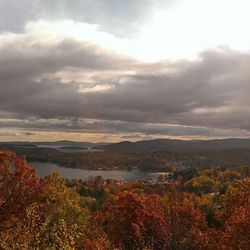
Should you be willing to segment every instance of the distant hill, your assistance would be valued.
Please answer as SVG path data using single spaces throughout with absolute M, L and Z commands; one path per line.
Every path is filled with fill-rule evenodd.
M 189 141 L 181 140 L 157 139 L 156 140 L 140 141 L 135 142 L 125 141 L 111 144 L 107 145 L 97 146 L 94 148 L 101 149 L 106 151 L 123 152 L 128 152 L 132 153 L 162 151 L 178 152 L 183 151 L 204 151 L 219 150 L 242 149 L 250 149 L 250 139 L 227 139 L 205 140 L 193 140 Z
M 203 140 L 190 140 L 192 141 L 164 139 L 148 140 L 134 142 L 126 141 L 121 142 L 109 144 L 105 143 L 78 142 L 65 140 L 61 141 L 49 142 L 0 142 L 0 147 L 13 147 L 54 148 L 85 148 L 100 149 L 105 151 L 116 152 L 121 152 L 136 153 L 145 152 L 166 151 L 170 152 L 193 151 L 210 151 L 215 150 L 248 149 L 250 150 L 250 139 L 235 139 L 230 139 Z

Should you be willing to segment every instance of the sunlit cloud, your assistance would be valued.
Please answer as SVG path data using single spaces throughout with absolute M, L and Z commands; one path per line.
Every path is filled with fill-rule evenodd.
M 250 2 L 246 0 L 233 1 L 231 0 L 212 0 L 208 1 L 204 0 L 183 0 L 173 8 L 166 10 L 155 10 L 154 16 L 148 24 L 143 27 L 135 42 L 136 45 L 134 53 L 140 58 L 152 60 L 167 59 L 193 58 L 197 57 L 198 53 L 204 50 L 219 47 L 230 47 L 228 48 L 244 51 L 249 51 L 250 36 L 248 31 L 248 25 L 250 22 L 249 10 L 250 6 Z

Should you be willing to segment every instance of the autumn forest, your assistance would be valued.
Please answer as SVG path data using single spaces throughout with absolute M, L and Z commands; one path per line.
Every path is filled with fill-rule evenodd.
M 239 249 L 244 250 L 249 249 L 250 237 L 250 167 L 241 167 L 229 168 L 225 167 L 217 168 L 196 169 L 189 177 L 183 178 L 181 171 L 175 174 L 171 181 L 165 182 L 148 183 L 144 181 L 133 181 L 121 183 L 111 179 L 105 180 L 101 177 L 90 178 L 86 180 L 68 180 L 55 173 L 43 178 L 39 178 L 32 167 L 27 164 L 25 157 L 18 157 L 13 151 L 0 151 L 0 249 L 78 249 L 95 250 L 122 249 L 126 250 L 141 249 L 202 250 L 206 249 L 231 250 Z

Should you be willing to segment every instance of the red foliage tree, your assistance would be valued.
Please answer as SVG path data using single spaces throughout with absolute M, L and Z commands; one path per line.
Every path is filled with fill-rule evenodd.
M 96 219 L 94 218 L 92 218 L 91 223 L 88 224 L 83 231 L 83 233 L 82 235 L 78 241 L 77 245 L 77 249 L 86 250 L 112 250 L 111 244 L 106 234 L 101 227 L 95 224 L 95 222 L 92 222 Z
M 164 218 L 164 212 L 160 204 L 160 198 L 157 196 L 145 196 L 132 193 L 133 192 L 123 192 L 116 195 L 109 200 L 99 216 L 99 220 L 114 246 L 123 249 L 143 249 L 147 247 L 158 249 L 164 249 L 166 233 L 166 228 Z
M 26 208 L 34 201 L 39 199 L 41 192 L 41 186 L 39 182 L 39 179 L 36 175 L 34 169 L 28 166 L 26 161 L 24 157 L 17 157 L 15 153 L 8 151 L 0 151 L 0 229 L 11 226 L 24 213 Z
M 235 250 L 245 250 L 249 249 L 250 245 L 250 199 L 249 201 L 245 206 L 241 206 L 236 209 L 225 223 L 219 247 L 220 249 Z
M 207 249 L 209 248 L 208 244 L 209 238 L 208 234 L 209 230 L 203 214 L 190 205 L 182 205 L 178 204 L 168 204 L 166 211 L 166 221 L 168 225 L 168 229 L 169 233 L 167 240 L 166 238 L 167 244 L 167 249 L 181 250 L 190 249 Z

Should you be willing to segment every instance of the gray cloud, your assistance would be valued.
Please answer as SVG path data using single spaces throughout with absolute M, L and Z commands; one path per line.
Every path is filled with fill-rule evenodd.
M 20 128 L 23 130 L 28 130 L 28 132 L 18 132 L 18 134 L 34 136 L 35 132 L 48 131 L 58 131 L 70 133 L 96 133 L 109 135 L 110 134 L 115 135 L 113 134 L 123 135 L 122 138 L 127 139 L 147 139 L 157 137 L 169 137 L 167 136 L 178 137 L 203 138 L 228 137 L 229 132 L 232 137 L 240 137 L 250 135 L 243 130 L 239 129 L 229 130 L 200 127 L 153 123 L 145 123 L 127 122 L 104 120 L 67 119 L 38 119 L 34 117 L 27 119 L 10 119 L 6 120 L 4 119 L 0 120 L 0 128 Z M 0 136 L 7 136 L 12 134 L 10 133 L 0 133 Z
M 0 74 L 2 80 L 6 75 L 9 80 L 10 75 L 14 78 L 31 77 L 35 77 L 47 73 L 56 73 L 57 71 L 64 70 L 68 68 L 80 68 L 84 70 L 106 70 L 111 69 L 115 70 L 122 68 L 134 62 L 131 59 L 119 56 L 110 51 L 105 50 L 92 44 L 87 42 L 83 43 L 77 42 L 73 40 L 67 39 L 46 45 L 44 45 L 38 41 L 34 40 L 34 36 L 18 37 L 9 41 L 4 43 L 0 48 L 1 52 L 0 63 L 1 63 Z
M 119 85 L 112 91 L 104 93 L 100 97 L 98 93 L 92 93 L 88 98 L 97 100 L 94 104 L 100 117 L 112 119 L 128 120 L 142 122 L 162 122 L 189 125 L 195 125 L 216 127 L 239 128 L 249 129 L 249 112 L 247 108 L 250 105 L 248 95 L 250 89 L 249 80 L 249 72 L 250 56 L 232 51 L 211 51 L 202 54 L 200 61 L 176 64 L 176 73 L 172 74 L 167 73 L 163 74 L 149 72 L 143 73 L 139 71 L 125 85 Z M 164 65 L 158 66 L 163 68 L 169 65 Z
M 0 30 L 5 31 L 22 31 L 25 23 L 29 21 L 43 19 L 55 20 L 64 19 L 71 19 L 77 21 L 98 24 L 101 29 L 112 33 L 119 36 L 128 36 L 128 30 L 130 34 L 134 34 L 137 30 L 139 25 L 143 23 L 146 19 L 150 17 L 151 13 L 154 8 L 170 8 L 177 0 L 156 0 L 129 0 L 125 1 L 109 0 L 62 0 L 58 1 L 44 0 L 36 0 L 32 1 L 28 0 L 14 0 L 10 1 L 6 0 L 0 0 Z
M 0 109 L 1 127 L 8 127 L 50 130 L 113 133 L 141 133 L 146 135 L 199 136 L 215 136 L 247 135 L 250 130 L 250 103 L 248 95 L 250 91 L 249 79 L 250 55 L 225 49 L 203 52 L 200 56 L 199 60 L 189 61 L 165 62 L 152 64 L 139 63 L 134 60 L 112 53 L 92 44 L 76 42 L 71 40 L 61 40 L 48 44 L 44 44 L 27 35 L 2 41 L 0 48 Z M 64 76 L 70 75 L 74 78 L 65 82 Z M 109 86 L 106 90 L 97 90 L 103 86 Z M 94 119 L 94 122 L 89 122 L 85 119 Z

